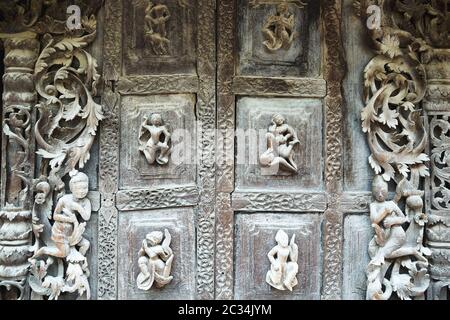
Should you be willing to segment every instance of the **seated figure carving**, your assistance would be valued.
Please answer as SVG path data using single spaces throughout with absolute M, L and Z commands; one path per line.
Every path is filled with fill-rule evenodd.
M 156 288 L 161 288 L 170 283 L 174 277 L 170 275 L 174 257 L 172 249 L 170 248 L 171 238 L 169 231 L 166 228 L 163 233 L 159 231 L 150 232 L 143 241 L 142 246 L 139 252 L 139 259 L 138 261 L 140 272 L 137 278 L 137 285 L 139 289 L 147 291 L 155 284 Z
M 36 243 L 32 248 L 35 254 L 29 259 L 31 264 L 31 272 L 30 285 L 35 293 L 39 295 L 47 295 L 52 299 L 57 299 L 62 291 L 71 293 L 78 291 L 80 297 L 84 292 L 89 300 L 90 296 L 90 287 L 88 281 L 89 273 L 86 255 L 91 243 L 83 235 L 85 231 L 87 222 L 91 216 L 91 202 L 87 197 L 89 189 L 89 179 L 86 174 L 74 170 L 70 173 L 71 177 L 69 184 L 71 194 L 64 195 L 59 199 L 52 216 L 47 210 L 51 210 L 50 197 L 48 195 L 49 187 L 47 182 L 42 182 L 37 185 L 37 194 L 35 200 L 35 207 L 33 215 L 33 230 L 36 236 Z M 58 265 L 56 277 L 47 273 L 50 266 L 56 262 Z M 45 262 L 38 258 L 46 257 Z M 50 225 L 50 219 L 54 221 Z
M 145 156 L 149 164 L 154 164 L 155 162 L 161 165 L 166 165 L 169 161 L 169 157 L 171 148 L 170 144 L 171 140 L 171 134 L 168 127 L 163 122 L 161 115 L 157 113 L 151 115 L 149 124 L 148 118 L 144 116 L 144 121 L 141 126 L 139 141 L 140 145 L 139 149 Z
M 262 167 L 269 168 L 270 175 L 278 175 L 281 169 L 291 174 L 297 173 L 298 169 L 297 165 L 294 160 L 294 149 L 299 142 L 295 129 L 285 123 L 285 120 L 283 116 L 279 114 L 275 114 L 272 119 L 273 126 L 270 126 L 269 131 L 266 135 L 267 149 L 260 157 L 260 163 Z
M 276 235 L 276 239 L 277 245 L 268 253 L 268 257 L 271 263 L 271 268 L 267 273 L 266 278 L 266 282 L 273 287 L 279 290 L 287 290 L 292 291 L 293 289 L 298 283 L 296 276 L 298 272 L 298 266 L 297 262 L 298 258 L 298 247 L 295 241 L 295 233 L 292 237 L 290 242 L 287 234 L 283 230 L 279 230 Z

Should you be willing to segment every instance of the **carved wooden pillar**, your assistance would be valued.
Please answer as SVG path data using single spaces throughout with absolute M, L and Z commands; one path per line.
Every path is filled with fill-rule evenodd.
M 431 289 L 428 293 L 428 297 L 432 299 L 448 299 L 448 288 L 450 284 L 450 153 L 450 71 L 448 67 L 450 62 L 450 49 L 435 49 L 423 56 L 423 60 L 427 73 L 428 80 L 427 91 L 423 104 L 428 116 L 429 123 L 430 141 L 431 175 L 428 188 L 429 196 L 427 200 L 428 222 L 426 232 L 427 244 L 432 250 L 430 274 L 432 279 Z
M 0 227 L 0 299 L 22 299 L 24 295 L 24 288 L 29 266 L 28 259 L 30 255 L 29 250 L 32 238 L 31 203 L 31 183 L 34 172 L 34 142 L 32 126 L 34 121 L 34 107 L 36 103 L 36 93 L 34 88 L 33 71 L 39 52 L 39 42 L 34 33 L 9 34 L 4 41 L 5 53 L 4 63 L 5 67 L 3 79 L 4 90 L 3 92 L 2 123 L 1 196 Z

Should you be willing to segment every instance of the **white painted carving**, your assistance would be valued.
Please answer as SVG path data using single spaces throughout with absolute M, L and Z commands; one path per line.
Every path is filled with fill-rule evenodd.
M 154 283 L 157 288 L 161 288 L 170 283 L 174 277 L 170 275 L 174 257 L 172 249 L 170 248 L 171 240 L 171 236 L 168 230 L 166 228 L 163 233 L 159 231 L 150 232 L 143 241 L 142 246 L 139 252 L 139 259 L 138 261 L 140 272 L 137 278 L 137 284 L 138 288 L 145 291 L 150 290 Z
M 297 262 L 298 258 L 298 247 L 295 241 L 295 233 L 292 237 L 290 242 L 287 234 L 283 230 L 279 230 L 275 237 L 277 244 L 268 254 L 271 265 L 271 269 L 267 272 L 266 281 L 270 286 L 282 291 L 287 290 L 292 291 L 293 289 L 298 283 L 296 276 L 298 272 L 298 266 Z

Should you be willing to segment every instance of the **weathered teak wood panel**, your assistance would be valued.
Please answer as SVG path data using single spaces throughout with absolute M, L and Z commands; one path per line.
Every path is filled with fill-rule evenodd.
M 72 1 L 64 0 L 28 8 L 28 1 L 8 1 L 0 5 L 0 35 L 4 48 L 0 214 L 0 299 L 38 299 L 55 298 L 42 284 L 47 275 L 36 271 L 45 270 L 61 299 L 74 299 L 77 294 L 95 299 L 328 299 L 423 298 L 427 288 L 427 299 L 449 298 L 449 231 L 449 76 L 448 0 L 428 1 L 438 13 L 409 14 L 421 4 L 399 0 L 133 0 L 73 1 L 82 8 L 81 30 L 72 33 L 65 29 L 65 10 Z M 269 256 L 283 254 L 282 247 L 288 251 L 281 280 L 293 276 L 287 283 L 275 279 L 280 273 Z M 35 254 L 47 248 L 55 266 L 49 268 L 39 256 L 30 259 L 29 246 Z M 76 210 L 77 221 L 58 218 L 58 206 L 65 213 Z M 371 15 L 378 8 L 383 15 L 376 29 L 370 26 Z M 83 271 L 77 288 L 68 279 L 73 269 Z M 73 168 L 89 177 L 89 194 L 81 195 L 86 178 Z M 398 251 L 388 252 L 384 244 L 397 241 Z M 290 244 L 282 246 L 283 236 L 285 231 Z M 66 245 L 54 245 L 59 236 Z M 71 238 L 68 229 L 81 235 Z M 390 289 L 397 280 L 397 291 Z

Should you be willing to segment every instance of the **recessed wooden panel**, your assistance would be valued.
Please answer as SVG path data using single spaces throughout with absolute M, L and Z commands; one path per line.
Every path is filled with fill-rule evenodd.
M 196 57 L 195 51 L 196 15 L 196 0 L 185 1 L 173 0 L 158 1 L 138 0 L 124 0 L 123 60 L 124 74 L 129 75 L 195 73 Z M 157 26 L 153 26 L 156 37 L 160 38 L 161 32 L 161 27 L 165 29 L 165 44 L 166 48 L 163 52 L 154 51 L 153 44 L 146 35 L 149 31 L 145 24 L 149 23 L 146 19 L 146 9 L 149 15 L 157 19 L 164 19 L 165 22 Z M 149 12 L 150 2 L 155 8 L 153 12 Z M 154 40 L 164 42 L 164 40 Z
M 266 39 L 263 29 L 269 17 L 276 15 L 277 11 L 276 1 L 261 1 L 261 4 L 255 6 L 248 0 L 239 0 L 238 21 L 238 37 L 239 51 L 238 74 L 243 75 L 288 76 L 318 76 L 320 72 L 321 51 L 320 46 L 320 32 L 319 21 L 320 5 L 319 1 L 308 1 L 308 5 L 304 8 L 300 8 L 293 4 L 289 4 L 289 13 L 293 16 L 294 22 L 294 38 L 289 48 L 282 48 L 275 51 L 268 50 L 264 43 Z
M 195 128 L 195 95 L 178 95 L 134 96 L 127 96 L 122 99 L 120 161 L 120 182 L 121 188 L 134 188 L 156 186 L 171 184 L 183 185 L 195 182 L 196 167 L 194 162 L 196 141 Z M 172 135 L 172 152 L 168 164 L 161 165 L 156 163 L 152 164 L 148 163 L 143 153 L 139 151 L 139 141 L 140 129 L 144 117 L 150 118 L 153 113 L 160 113 L 165 125 L 169 127 Z
M 315 99 L 269 98 L 256 98 L 244 97 L 238 100 L 237 107 L 236 185 L 237 189 L 255 189 L 285 191 L 289 189 L 311 189 L 318 190 L 322 189 L 323 153 L 322 104 L 321 100 Z M 272 115 L 278 113 L 285 117 L 287 123 L 296 130 L 300 143 L 295 149 L 294 159 L 299 169 L 297 174 L 289 175 L 262 175 L 259 156 L 267 150 L 267 145 L 265 135 L 272 124 Z
M 321 275 L 321 218 L 319 214 L 285 214 L 259 213 L 257 214 L 238 214 L 236 219 L 235 232 L 236 241 L 235 246 L 235 299 L 262 299 L 311 300 L 320 299 Z M 298 284 L 292 292 L 273 289 L 266 281 L 266 274 L 270 267 L 270 262 L 267 256 L 268 252 L 276 245 L 275 236 L 279 229 L 283 229 L 289 236 L 296 235 L 296 242 L 299 248 L 298 262 L 299 268 L 297 276 Z
M 118 269 L 120 276 L 118 280 L 118 298 L 128 300 L 164 300 L 193 299 L 195 292 L 195 259 L 196 255 L 195 244 L 194 214 L 192 209 L 163 209 L 152 211 L 141 211 L 130 213 L 121 213 L 119 216 L 118 257 Z M 138 290 L 136 283 L 136 278 L 140 271 L 138 264 L 138 252 L 147 233 L 154 231 L 163 231 L 167 228 L 172 237 L 171 247 L 174 253 L 174 257 L 171 274 L 174 279 L 162 289 L 152 288 L 148 291 Z

